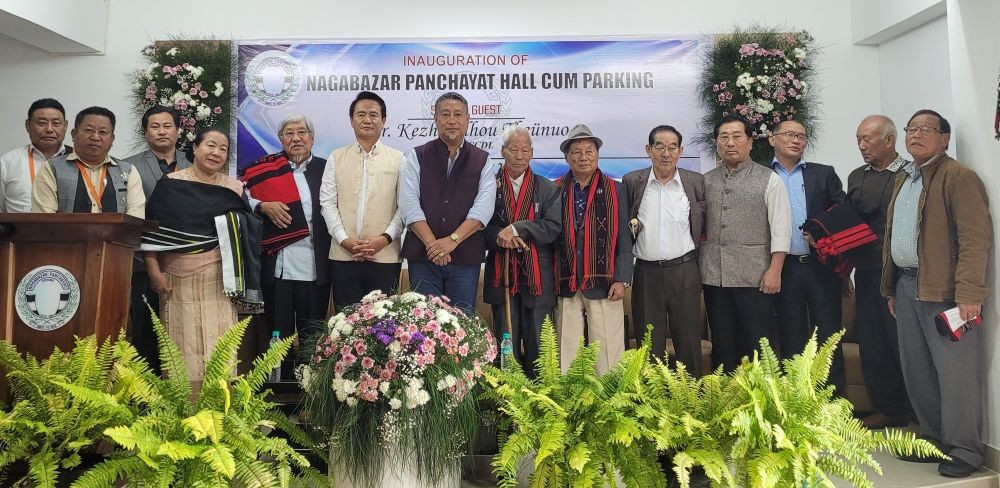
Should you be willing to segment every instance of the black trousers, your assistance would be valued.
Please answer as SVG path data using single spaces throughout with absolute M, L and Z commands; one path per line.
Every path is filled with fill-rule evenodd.
M 313 282 L 274 278 L 274 282 L 262 285 L 265 302 L 265 313 L 272 331 L 278 330 L 281 338 L 287 338 L 297 331 L 299 335 L 300 345 L 322 330 L 329 303 L 330 285 L 317 285 Z
M 787 358 L 802 352 L 814 329 L 817 329 L 817 340 L 820 345 L 833 334 L 842 329 L 842 302 L 843 284 L 838 277 L 810 255 L 804 264 L 795 256 L 790 255 L 786 257 L 782 272 L 781 291 L 778 295 L 777 304 L 779 323 L 778 329 L 780 346 L 780 357 Z M 843 395 L 846 384 L 842 349 L 839 344 L 830 371 L 828 383 L 834 385 L 838 394 Z
M 535 364 L 539 356 L 540 344 L 540 335 L 543 322 L 547 316 L 554 322 L 554 307 L 529 308 L 524 305 L 520 292 L 511 296 L 511 336 L 514 357 L 529 378 L 536 378 Z M 506 332 L 505 305 L 491 305 L 498 350 L 504 332 Z
M 147 303 L 159 316 L 159 296 L 152 289 L 148 273 L 144 271 L 137 271 L 132 273 L 129 318 L 131 342 L 141 357 L 145 358 L 154 373 L 158 375 L 160 371 L 159 351 L 151 317 Z
M 637 260 L 634 272 L 632 303 L 633 326 L 636 340 L 639 344 L 646 333 L 647 324 L 652 324 L 652 355 L 662 359 L 665 354 L 668 329 L 674 346 L 675 356 L 670 358 L 684 364 L 688 372 L 697 377 L 702 376 L 702 356 L 701 352 L 702 324 L 700 319 L 701 287 L 699 270 L 696 259 L 671 266 L 663 267 L 651 262 Z
M 764 294 L 755 287 L 720 287 L 704 285 L 705 301 L 712 341 L 712 357 L 713 369 L 721 365 L 725 372 L 732 372 L 744 357 L 751 357 L 758 346 L 761 338 L 767 338 L 772 344 L 776 336 L 775 295 Z
M 891 416 L 905 415 L 908 410 L 908 398 L 900 362 L 900 353 L 896 319 L 889 313 L 887 301 L 881 294 L 881 269 L 855 269 L 855 294 L 857 321 L 856 332 L 859 344 L 859 349 L 865 383 L 875 412 Z
M 367 261 L 342 261 L 330 260 L 330 272 L 335 310 L 339 313 L 344 307 L 360 302 L 365 295 L 375 290 L 381 290 L 390 296 L 397 292 L 402 263 L 379 263 Z

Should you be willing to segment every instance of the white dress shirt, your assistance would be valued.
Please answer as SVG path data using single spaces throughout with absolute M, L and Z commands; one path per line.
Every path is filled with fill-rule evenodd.
M 322 207 L 335 210 L 324 214 L 330 233 L 336 244 L 340 244 L 349 237 L 339 211 L 336 211 L 339 198 L 335 168 L 329 168 L 325 173 L 320 198 Z M 361 185 L 357 194 L 356 228 L 360 231 L 363 227 L 367 207 L 368 195 L 368 167 L 371 156 L 378 148 L 382 141 L 378 141 L 372 146 L 372 150 L 367 152 L 357 143 L 358 149 L 363 155 Z M 398 209 L 384 232 L 390 236 L 393 241 L 398 241 L 404 228 L 402 218 Z M 406 157 L 404 156 L 399 167 L 406 166 Z M 336 164 L 331 157 L 328 164 Z
M 634 253 L 637 258 L 647 261 L 655 261 L 676 259 L 694 250 L 695 245 L 690 232 L 690 203 L 684 190 L 678 171 L 675 170 L 673 177 L 665 184 L 656 179 L 655 173 L 651 170 L 638 211 L 638 219 L 642 224 L 642 231 L 638 234 Z
M 279 251 L 276 260 L 274 277 L 286 280 L 305 281 L 316 281 L 316 265 L 312 237 L 313 228 L 312 223 L 312 196 L 305 175 L 306 166 L 312 159 L 311 155 L 307 159 L 298 165 L 290 162 L 293 169 L 293 175 L 299 195 L 306 221 L 309 229 L 310 235 L 293 243 Z
M 791 232 L 791 206 L 784 182 L 781 177 L 772 171 L 765 192 L 765 199 L 770 227 L 771 239 L 770 243 L 771 253 L 780 252 L 788 252 L 790 248 Z
M 47 159 L 42 152 L 30 144 L 12 150 L 0 157 L 0 213 L 26 213 L 32 211 L 32 187 L 33 181 L 41 166 Z M 34 174 L 30 173 L 29 153 L 34 161 Z M 66 148 L 62 146 L 56 155 L 64 154 Z

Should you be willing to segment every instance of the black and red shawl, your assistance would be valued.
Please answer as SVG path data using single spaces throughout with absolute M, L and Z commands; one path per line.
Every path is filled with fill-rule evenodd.
M 252 163 L 244 169 L 240 177 L 252 197 L 263 202 L 281 202 L 288 206 L 292 221 L 286 228 L 282 229 L 270 224 L 264 225 L 261 246 L 264 253 L 272 255 L 291 244 L 309 236 L 309 229 L 290 163 L 284 151 L 274 154 L 268 155 Z
M 523 175 L 523 181 L 518 195 L 514 195 L 512 180 L 505 165 L 498 172 L 497 210 L 501 226 L 505 227 L 513 223 L 526 220 L 530 221 L 535 219 L 535 207 L 534 203 L 535 180 L 530 167 L 526 169 Z M 527 283 L 528 291 L 531 295 L 539 296 L 542 292 L 537 246 L 532 242 L 528 242 L 528 248 L 522 252 L 513 253 L 513 259 L 509 259 L 509 276 L 513 277 L 511 286 L 511 293 L 518 293 L 522 279 Z M 503 253 L 497 252 L 494 257 L 494 281 L 493 286 L 498 288 L 503 287 Z
M 877 236 L 852 206 L 845 204 L 837 204 L 809 219 L 800 228 L 811 234 L 815 243 L 815 248 L 820 261 L 833 269 L 840 277 L 845 279 L 849 276 L 852 266 L 850 259 L 850 252 L 860 247 L 873 243 L 877 240 Z
M 582 233 L 583 243 L 577 242 L 574 201 L 575 184 L 572 172 L 567 172 L 559 181 L 565 204 L 563 216 L 563 241 L 562 246 L 557 247 L 558 261 L 556 268 L 555 291 L 558 295 L 563 288 L 573 292 L 590 289 L 608 289 L 613 282 L 619 225 L 618 195 L 613 180 L 603 175 L 601 171 L 597 169 L 586 190 L 587 194 Z M 583 266 L 582 281 L 578 281 L 576 250 L 579 245 L 583 246 Z

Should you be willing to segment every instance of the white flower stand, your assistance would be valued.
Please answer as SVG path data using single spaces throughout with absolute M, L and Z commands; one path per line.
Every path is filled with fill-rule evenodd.
M 460 488 L 461 480 L 461 473 L 460 464 L 456 462 L 451 475 L 437 483 L 433 483 L 428 480 L 419 480 L 417 476 L 417 469 L 412 457 L 408 457 L 402 463 L 387 461 L 383 464 L 382 480 L 373 487 L 367 487 L 362 480 L 354 480 L 335 465 L 331 458 L 330 469 L 331 488 Z

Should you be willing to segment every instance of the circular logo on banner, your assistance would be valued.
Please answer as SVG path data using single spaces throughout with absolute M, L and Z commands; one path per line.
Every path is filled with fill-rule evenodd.
M 244 76 L 244 82 L 248 95 L 259 104 L 267 106 L 280 106 L 290 101 L 296 97 L 300 89 L 301 70 L 298 61 L 285 52 L 277 50 L 269 50 L 259 54 L 253 58 L 247 66 Z
M 17 287 L 15 295 L 15 307 L 20 318 L 30 328 L 41 331 L 52 331 L 60 328 L 70 321 L 78 309 L 80 301 L 80 289 L 76 278 L 64 268 L 52 265 L 46 265 L 34 269 L 24 276 Z

